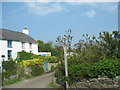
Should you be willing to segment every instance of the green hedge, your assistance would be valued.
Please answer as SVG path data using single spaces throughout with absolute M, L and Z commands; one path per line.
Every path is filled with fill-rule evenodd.
M 33 65 L 32 67 L 31 65 L 31 70 L 32 70 L 31 74 L 32 76 L 36 76 L 41 75 L 44 71 L 44 70 L 41 66 L 37 65 Z
M 89 77 L 95 77 L 102 76 L 106 76 L 111 77 L 120 76 L 120 59 L 108 59 L 106 60 L 100 60 L 99 62 L 95 63 L 91 66 L 87 67 L 89 68 L 87 73 Z
M 96 78 L 100 76 L 100 77 L 104 77 L 105 76 L 111 78 L 118 76 L 120 76 L 120 59 L 107 59 L 105 60 L 101 60 L 91 65 L 79 64 L 73 64 L 72 66 L 72 64 L 68 66 L 68 71 L 69 71 L 68 75 L 69 74 L 67 78 L 65 76 L 64 69 L 65 69 L 64 65 L 61 65 L 57 66 L 57 71 L 55 73 L 55 77 L 57 77 L 57 79 L 62 86 L 63 82 L 64 84 L 66 79 L 69 83 L 72 83 L 80 80 L 84 78 Z
M 57 63 L 58 61 L 58 57 L 52 56 L 48 56 L 42 57 L 44 56 L 35 55 L 35 54 L 23 51 L 22 52 L 18 52 L 18 58 L 15 59 L 18 60 L 22 60 L 20 61 L 25 60 L 38 59 L 40 59 L 44 61 L 46 61 L 50 63 Z
M 10 61 L 12 60 L 8 61 L 4 61 L 2 64 L 3 68 L 4 73 L 3 71 L 3 76 L 7 78 L 8 77 L 17 73 L 17 66 L 15 61 Z
M 51 71 L 55 71 L 56 68 L 53 66 L 51 66 Z

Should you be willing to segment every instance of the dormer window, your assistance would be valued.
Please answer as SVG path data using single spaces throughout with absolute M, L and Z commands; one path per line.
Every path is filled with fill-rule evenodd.
M 8 48 L 12 48 L 12 40 L 8 40 L 7 43 Z

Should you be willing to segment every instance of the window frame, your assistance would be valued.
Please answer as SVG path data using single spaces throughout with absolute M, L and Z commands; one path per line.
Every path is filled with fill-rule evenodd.
M 12 48 L 12 40 L 7 40 L 7 46 L 8 48 Z

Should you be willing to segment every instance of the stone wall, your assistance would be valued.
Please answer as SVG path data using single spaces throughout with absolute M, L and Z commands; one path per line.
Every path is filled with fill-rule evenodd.
M 117 78 L 111 79 L 106 77 L 100 78 L 93 78 L 88 80 L 86 79 L 81 80 L 80 82 L 75 83 L 70 87 L 73 88 L 119 88 L 120 90 L 120 76 L 115 77 Z

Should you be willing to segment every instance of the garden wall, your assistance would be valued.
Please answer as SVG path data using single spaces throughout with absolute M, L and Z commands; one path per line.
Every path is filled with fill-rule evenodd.
M 102 78 L 94 78 L 87 80 L 88 79 L 84 79 L 78 82 L 73 84 L 71 87 L 72 88 L 119 88 L 120 90 L 120 76 L 115 77 L 117 78 L 112 79 L 104 77 Z

